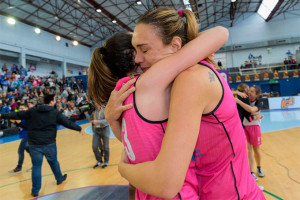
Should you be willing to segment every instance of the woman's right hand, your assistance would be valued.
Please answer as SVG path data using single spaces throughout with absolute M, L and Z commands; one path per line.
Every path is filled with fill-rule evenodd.
M 131 108 L 132 108 L 133 105 L 131 104 L 123 105 L 123 103 L 129 95 L 135 91 L 135 87 L 130 88 L 130 86 L 137 80 L 133 78 L 123 85 L 121 89 L 118 91 L 114 90 L 112 91 L 108 102 L 105 108 L 105 113 L 104 111 L 105 117 L 105 118 L 108 122 L 109 123 L 119 120 L 123 112 Z

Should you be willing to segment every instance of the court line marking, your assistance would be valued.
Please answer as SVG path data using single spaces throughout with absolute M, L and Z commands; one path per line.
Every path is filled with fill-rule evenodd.
M 280 200 L 284 200 L 283 199 L 265 190 L 262 191 Z
M 19 181 L 11 183 L 1 186 L 0 187 L 1 188 L 2 188 L 12 185 L 20 183 L 31 180 L 31 178 L 27 179 L 26 179 Z M 62 173 L 77 171 L 81 170 L 90 169 L 94 167 L 86 167 L 84 168 L 72 169 L 70 170 L 62 171 Z M 42 177 L 53 176 L 55 175 L 51 174 L 53 173 L 49 174 L 42 175 Z M 108 167 L 111 166 L 118 166 L 118 164 L 109 164 Z

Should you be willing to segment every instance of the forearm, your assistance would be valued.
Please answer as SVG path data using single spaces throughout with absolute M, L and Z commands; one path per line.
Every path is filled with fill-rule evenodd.
M 121 134 L 122 132 L 122 128 L 121 119 L 117 121 L 108 121 L 108 123 L 110 126 L 113 133 L 117 139 L 121 142 L 122 142 L 122 138 Z
M 248 112 L 252 114 L 258 111 L 257 107 L 255 106 L 251 106 L 247 104 L 246 104 L 243 102 L 237 99 L 236 102 L 244 109 Z
M 4 113 L 0 115 L 2 117 L 0 118 L 7 119 L 15 119 L 19 120 L 20 119 L 17 114 L 16 112 L 12 112 L 10 113 Z
M 108 126 L 109 125 L 107 121 L 108 120 L 103 119 L 105 120 L 97 120 L 97 124 L 100 124 L 102 126 Z
M 177 75 L 186 69 L 196 64 L 200 61 L 206 58 L 215 52 L 225 44 L 228 39 L 228 30 L 222 27 L 216 27 L 200 33 L 198 37 L 188 43 L 184 46 L 176 53 L 161 60 L 153 65 L 145 74 L 141 76 L 141 79 L 146 79 L 145 84 L 145 88 L 149 87 L 151 88 L 155 87 L 163 88 L 167 88 Z

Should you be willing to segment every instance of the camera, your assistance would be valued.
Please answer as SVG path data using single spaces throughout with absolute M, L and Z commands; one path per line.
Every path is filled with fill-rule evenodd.
M 80 102 L 79 106 L 78 104 L 78 108 L 80 112 L 81 113 L 88 112 L 90 115 L 95 109 L 96 111 L 94 104 L 92 102 L 88 101 L 84 102 Z

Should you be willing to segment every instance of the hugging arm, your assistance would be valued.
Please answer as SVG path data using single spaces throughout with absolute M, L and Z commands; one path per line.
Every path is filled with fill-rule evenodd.
M 258 107 L 254 106 L 251 106 L 247 104 L 236 98 L 236 103 L 237 103 L 244 109 L 248 112 L 252 114 L 258 111 L 259 111 Z
M 143 90 L 148 88 L 151 90 L 166 90 L 173 81 L 177 75 L 186 69 L 196 64 L 202 60 L 208 57 L 215 52 L 220 48 L 227 42 L 228 38 L 228 31 L 225 27 L 218 26 L 199 33 L 198 37 L 189 42 L 183 46 L 180 50 L 173 54 L 163 59 L 156 63 L 145 73 L 141 76 L 139 80 L 139 84 L 143 84 Z

